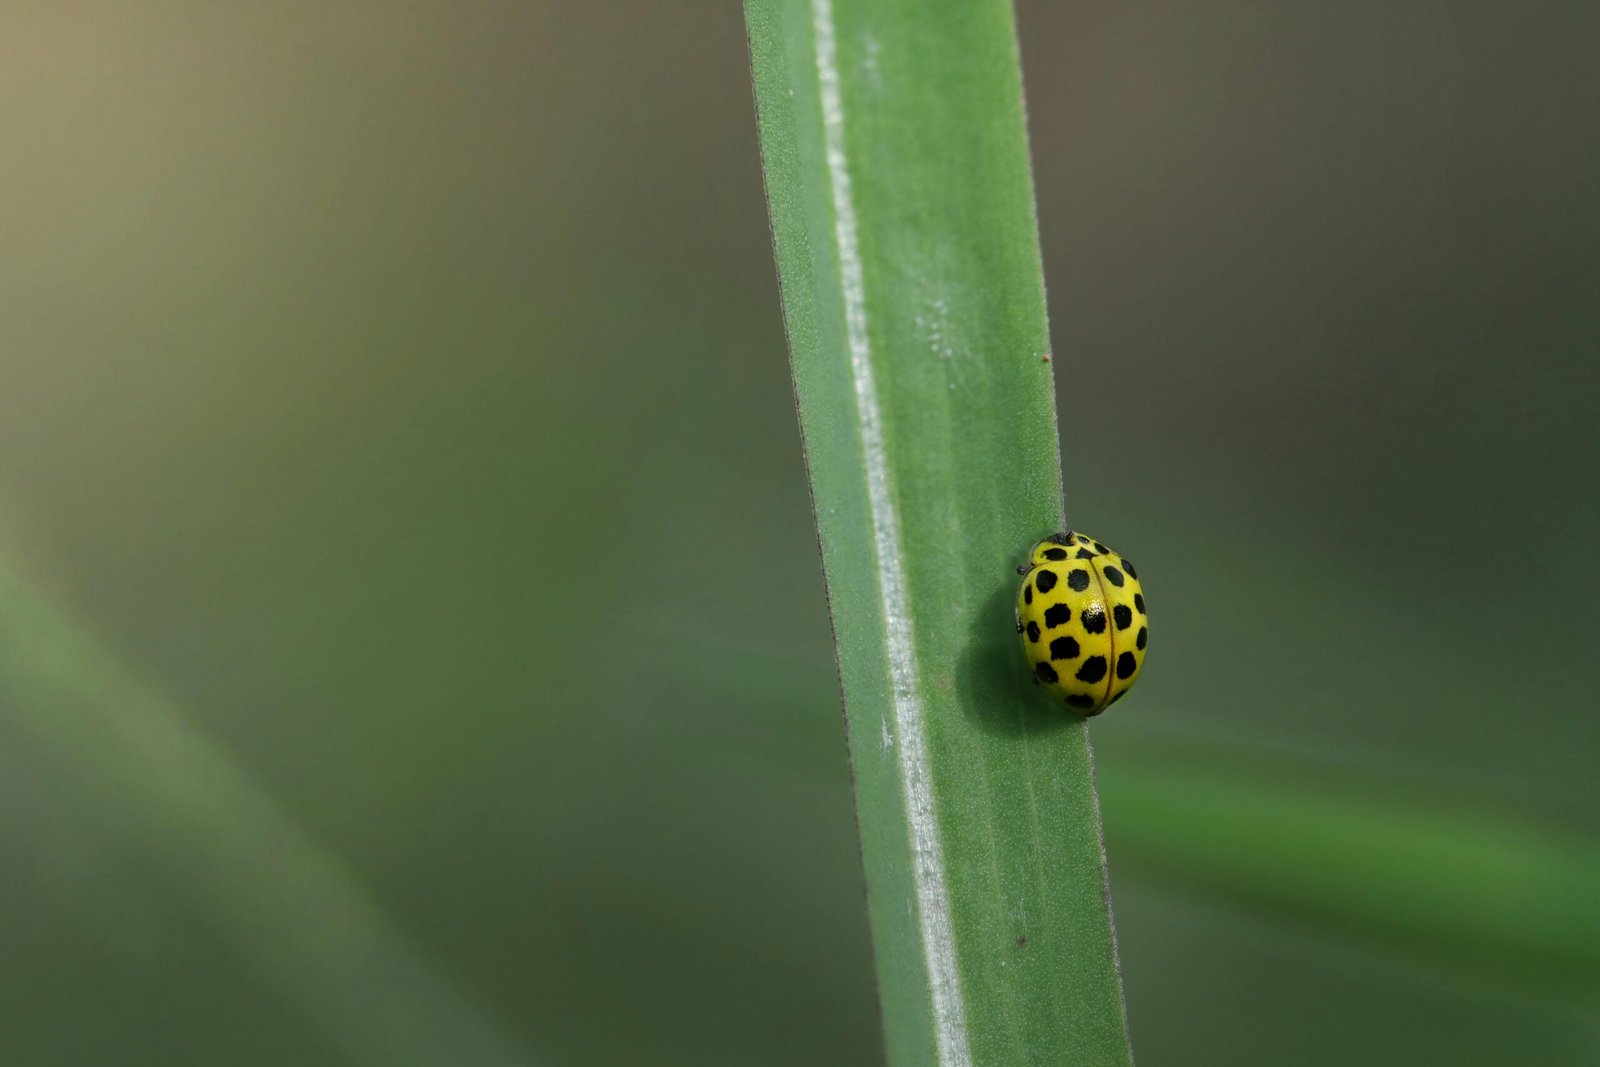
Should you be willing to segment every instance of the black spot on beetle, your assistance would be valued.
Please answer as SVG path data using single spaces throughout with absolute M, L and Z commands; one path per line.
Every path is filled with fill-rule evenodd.
M 1146 648 L 1147 640 L 1147 627 L 1142 626 L 1139 631 L 1136 638 L 1136 647 L 1141 651 Z
M 1084 592 L 1090 584 L 1090 576 L 1087 570 L 1080 568 L 1075 568 L 1067 575 L 1067 585 L 1076 592 Z
M 1092 559 L 1096 558 L 1096 553 L 1089 549 L 1083 548 L 1079 548 L 1076 558 L 1081 559 Z
M 1048 683 L 1056 683 L 1060 678 L 1048 662 L 1041 661 L 1035 664 L 1035 673 L 1040 681 Z
M 1130 560 L 1123 556 L 1122 563 L 1122 567 L 1130 577 L 1137 579 L 1137 573 Z
M 1077 542 L 1084 545 L 1090 544 L 1091 540 L 1087 536 L 1081 535 L 1077 535 Z
M 1146 614 L 1145 602 L 1142 593 L 1135 593 L 1134 600 L 1134 607 L 1142 614 Z
M 1035 643 L 1039 642 L 1041 635 L 1037 622 L 1031 621 L 1027 625 L 1027 633 L 1030 642 Z
M 1118 658 L 1116 672 L 1118 679 L 1126 679 L 1132 676 L 1138 668 L 1137 660 L 1133 653 L 1128 651 L 1123 651 Z
M 1057 583 L 1058 577 L 1055 572 L 1047 569 L 1041 569 L 1034 580 L 1038 590 L 1041 594 L 1048 593 Z
M 1106 580 L 1116 587 L 1122 587 L 1125 582 L 1125 578 L 1122 572 L 1114 566 L 1107 566 L 1103 568 L 1102 573 Z
M 1132 611 L 1126 604 L 1118 604 L 1113 607 L 1113 620 L 1117 630 L 1124 630 L 1130 626 L 1132 621 Z
M 1103 633 L 1106 628 L 1106 621 L 1103 606 L 1095 602 L 1081 611 L 1081 622 L 1086 632 L 1093 634 Z
M 1065 660 L 1077 658 L 1080 654 L 1080 648 L 1075 639 L 1069 636 L 1065 636 L 1054 639 L 1050 644 L 1050 659 L 1055 660 Z
M 1044 551 L 1043 555 L 1047 559 L 1053 561 L 1061 561 L 1068 558 L 1068 553 L 1066 549 L 1062 548 L 1052 548 Z
M 1031 584 L 1026 584 L 1024 587 L 1024 592 L 1023 596 L 1025 604 L 1031 605 L 1033 598 L 1033 589 Z
M 1087 659 L 1078 670 L 1075 675 L 1076 680 L 1091 684 L 1098 682 L 1105 677 L 1107 670 L 1106 658 L 1102 656 L 1094 656 Z
M 1093 541 L 1094 546 L 1099 552 L 1107 554 L 1111 551 L 1108 548 L 1098 541 Z
M 1079 694 L 1075 694 L 1066 697 L 1065 702 L 1072 707 L 1085 710 L 1093 708 L 1096 702 L 1094 697 Z
M 1071 620 L 1072 614 L 1070 606 L 1063 604 L 1055 604 L 1046 609 L 1044 616 L 1045 628 L 1051 629 L 1068 624 Z

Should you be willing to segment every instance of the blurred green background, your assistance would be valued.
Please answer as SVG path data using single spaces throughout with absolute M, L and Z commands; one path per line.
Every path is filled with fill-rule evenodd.
M 11 1063 L 875 1064 L 882 1056 L 828 624 L 770 258 L 741 18 L 735 5 L 377 2 L 7 4 L 0 30 L 0 1061 Z M 1142 1064 L 1580 1064 L 1600 1059 L 1600 839 L 1596 387 L 1600 313 L 1600 12 L 1579 3 L 1028 3 L 1018 5 L 1062 411 L 1069 518 L 1137 559 L 1155 615 L 1155 650 L 1138 695 L 1093 726 L 1133 1041 Z

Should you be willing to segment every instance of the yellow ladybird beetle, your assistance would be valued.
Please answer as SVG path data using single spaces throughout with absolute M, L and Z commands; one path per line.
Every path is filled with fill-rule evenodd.
M 1017 629 L 1036 679 L 1055 700 L 1083 716 L 1095 716 L 1124 695 L 1137 678 L 1144 661 L 1148 637 L 1146 605 L 1135 570 L 1126 558 L 1086 535 L 1067 530 L 1034 544 L 1027 564 L 1017 568 L 1023 578 L 1017 602 Z

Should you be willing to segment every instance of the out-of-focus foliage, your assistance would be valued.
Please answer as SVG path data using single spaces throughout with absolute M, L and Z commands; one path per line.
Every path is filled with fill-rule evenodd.
M 501 1037 L 536 1063 L 874 1062 L 881 1056 L 831 650 L 769 257 L 742 26 L 734 6 L 418 3 L 8 7 L 1 16 L 0 529 L 6 567 L 110 677 L 134 680 L 195 756 L 180 818 L 139 806 L 164 793 L 160 735 L 129 745 L 38 702 L 78 651 L 5 652 L 0 694 L 0 1060 L 33 1063 L 352 1063 L 395 1002 L 307 1005 L 338 973 L 308 954 L 303 979 L 252 964 L 249 932 L 273 929 L 274 893 L 203 897 L 261 859 L 261 809 L 338 878 L 454 1006 L 434 1023 Z M 1058 375 L 1098 389 L 1062 410 L 1069 516 L 1135 557 L 1152 606 L 1152 655 L 1136 694 L 1094 725 L 1132 1035 L 1143 1064 L 1583 1064 L 1597 1042 L 1592 914 L 1562 889 L 1593 864 L 1600 819 L 1593 783 L 1599 568 L 1591 355 L 1600 332 L 1596 18 L 1588 5 L 1408 3 L 1390 5 L 1021 4 L 1019 11 Z

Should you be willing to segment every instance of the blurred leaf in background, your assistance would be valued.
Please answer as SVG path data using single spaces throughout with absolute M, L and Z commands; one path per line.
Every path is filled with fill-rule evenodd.
M 0 15 L 0 483 L 6 621 L 73 647 L 6 655 L 0 686 L 0 1060 L 35 1063 L 384 1063 L 383 1050 L 329 1038 L 340 1011 L 323 954 L 268 972 L 249 964 L 250 894 L 220 924 L 195 891 L 264 858 L 257 809 L 335 869 L 462 1011 L 534 1063 L 872 1063 L 881 1056 L 831 649 L 770 262 L 738 8 L 415 2 L 398 5 L 15 5 Z M 1396 5 L 1019 5 L 1061 400 L 1069 515 L 1137 558 L 1157 622 L 1141 691 L 1094 726 L 1133 1040 L 1142 1064 L 1585 1064 L 1600 1038 L 1592 883 L 1600 820 L 1594 787 L 1597 582 L 1593 355 L 1599 334 L 1599 15 L 1578 2 L 1504 6 L 1411 1 Z M 40 732 L 61 720 L 43 694 L 88 688 L 90 671 L 121 680 L 93 708 L 157 692 L 165 724 L 215 758 L 170 820 L 145 819 L 139 777 L 165 733 L 128 747 L 114 773 L 95 730 Z

